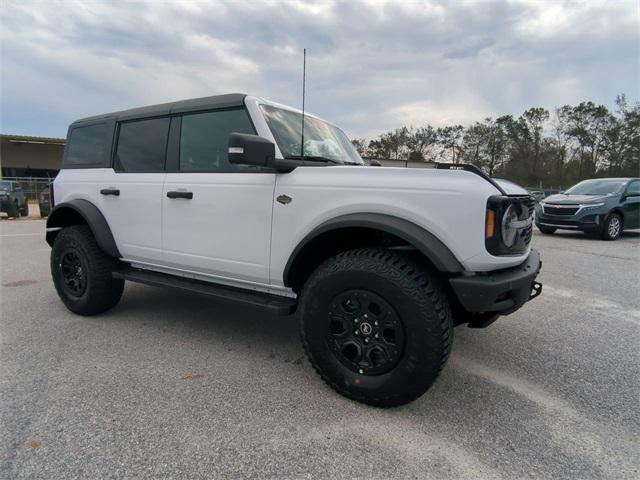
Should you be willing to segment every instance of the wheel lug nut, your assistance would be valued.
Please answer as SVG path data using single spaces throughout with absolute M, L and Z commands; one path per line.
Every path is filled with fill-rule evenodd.
M 375 321 L 374 324 L 376 326 L 380 325 L 379 324 L 378 321 Z
M 374 336 L 376 339 L 380 337 L 379 336 L 377 332 Z
M 365 319 L 369 317 L 368 316 L 367 314 L 364 314 L 364 317 Z
M 365 338 L 364 340 L 366 344 L 367 343 L 369 342 L 369 338 Z
M 354 320 L 354 323 L 358 323 L 359 321 L 358 317 L 357 319 L 356 317 Z
M 357 329 L 355 332 L 354 330 L 354 335 L 357 335 L 355 336 L 359 335 L 359 333 Z

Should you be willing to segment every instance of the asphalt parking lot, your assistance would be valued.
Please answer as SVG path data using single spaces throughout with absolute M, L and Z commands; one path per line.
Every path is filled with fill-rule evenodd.
M 70 314 L 57 298 L 49 277 L 49 248 L 44 242 L 44 221 L 0 221 L 1 300 L 0 389 L 0 478 L 84 479 L 97 478 L 634 478 L 640 477 L 640 233 L 628 232 L 618 242 L 603 242 L 569 232 L 544 237 L 536 231 L 533 243 L 542 253 L 544 293 L 517 313 L 484 330 L 456 329 L 452 357 L 436 385 L 418 401 L 398 409 L 380 410 L 345 400 L 323 384 L 306 361 L 298 338 L 296 318 L 270 317 L 257 310 L 219 304 L 208 298 L 128 283 L 121 303 L 109 313 L 87 319 Z

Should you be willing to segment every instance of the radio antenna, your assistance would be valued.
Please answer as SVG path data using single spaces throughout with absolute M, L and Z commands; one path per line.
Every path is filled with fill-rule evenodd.
M 306 47 L 303 50 L 303 66 L 302 99 L 302 111 L 301 146 L 301 151 L 300 155 L 302 160 L 304 161 L 304 136 L 305 114 L 305 97 L 306 75 Z

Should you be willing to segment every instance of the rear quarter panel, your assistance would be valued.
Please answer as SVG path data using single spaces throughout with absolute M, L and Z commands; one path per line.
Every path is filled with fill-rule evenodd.
M 60 170 L 53 183 L 54 195 L 54 200 L 56 205 L 76 199 L 82 199 L 90 201 L 97 206 L 98 186 L 104 174 L 105 169 L 97 168 L 79 168 L 77 169 L 64 169 Z

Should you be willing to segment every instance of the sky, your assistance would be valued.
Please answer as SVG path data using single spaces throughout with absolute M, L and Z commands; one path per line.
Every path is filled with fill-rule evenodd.
M 307 48 L 306 109 L 341 126 L 352 137 L 373 137 L 381 132 L 403 126 L 469 124 L 488 116 L 518 115 L 531 106 L 555 107 L 589 100 L 612 107 L 617 94 L 625 93 L 630 101 L 640 100 L 640 0 L 536 1 L 373 1 L 361 2 L 209 1 L 101 2 L 0 0 L 0 133 L 64 137 L 69 123 L 78 118 L 139 106 L 223 93 L 242 92 L 301 107 L 302 49 Z

